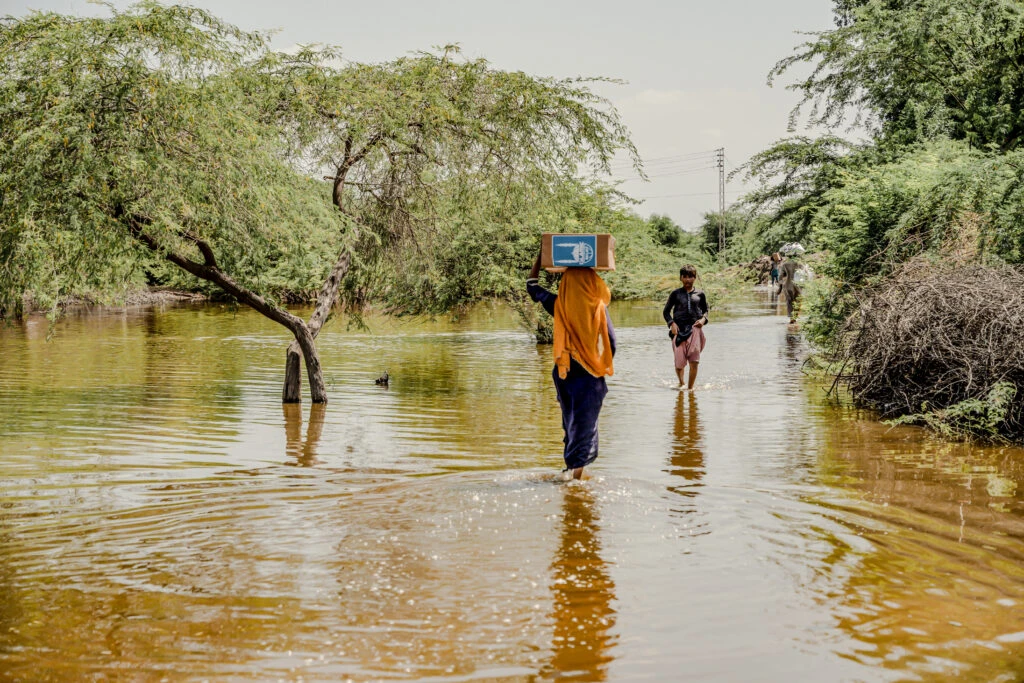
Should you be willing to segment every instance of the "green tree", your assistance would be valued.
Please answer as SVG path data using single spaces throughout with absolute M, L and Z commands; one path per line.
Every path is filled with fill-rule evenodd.
M 657 242 L 664 246 L 678 246 L 684 242 L 685 236 L 682 228 L 675 223 L 669 216 L 665 215 L 652 214 L 649 218 L 648 222 L 652 235 Z
M 1003 0 L 839 0 L 836 4 L 836 29 L 817 33 L 794 54 L 780 61 L 770 72 L 769 81 L 788 71 L 794 64 L 812 63 L 813 73 L 790 87 L 804 94 L 800 107 L 811 102 L 810 122 L 831 127 L 841 125 L 852 112 L 854 123 L 863 123 L 881 139 L 901 144 L 942 136 L 963 139 L 976 146 L 993 146 L 1004 151 L 1018 146 L 1024 129 L 1024 9 L 1020 3 Z
M 826 269 L 838 282 L 859 284 L 881 275 L 888 275 L 901 263 L 924 253 L 992 255 L 1010 263 L 1020 263 L 1024 244 L 1024 149 L 1003 154 L 987 153 L 969 147 L 964 141 L 939 140 L 922 146 L 892 162 L 868 166 L 847 174 L 842 185 L 825 194 L 815 225 L 815 241 L 833 254 Z
M 296 338 L 288 350 L 283 400 L 300 401 L 300 364 L 304 358 L 313 402 L 327 401 L 314 341 L 338 299 L 344 280 L 355 303 L 371 288 L 380 268 L 401 249 L 434 233 L 442 221 L 459 221 L 473 210 L 501 204 L 493 198 L 512 186 L 544 188 L 575 176 L 583 163 L 602 171 L 619 148 L 637 157 L 614 108 L 588 90 L 585 79 L 541 79 L 492 69 L 484 60 L 462 61 L 452 48 L 376 65 L 337 65 L 335 49 L 301 49 L 296 55 L 271 52 L 260 35 L 245 33 L 200 10 L 145 2 L 105 19 L 78 19 L 39 13 L 3 20 L 0 47 L 3 94 L 0 139 L 2 224 L 6 226 L 0 248 L 0 287 L 8 311 L 26 291 L 48 302 L 84 283 L 122 281 L 141 264 L 146 249 L 286 326 Z M 304 322 L 267 297 L 266 270 L 283 265 L 304 274 L 318 273 L 321 283 L 314 313 Z M 327 193 L 309 179 L 314 174 L 328 179 Z
M 88 286 L 105 287 L 126 283 L 154 255 L 214 285 L 289 329 L 304 352 L 313 400 L 326 400 L 318 357 L 307 324 L 267 297 L 262 282 L 267 269 L 295 257 L 315 264 L 341 246 L 343 217 L 329 207 L 319 186 L 287 165 L 278 133 L 260 121 L 235 82 L 234 73 L 265 50 L 262 37 L 240 31 L 201 10 L 146 2 L 106 18 L 73 18 L 45 12 L 0 21 L 0 312 L 18 315 L 24 294 L 54 308 L 60 298 Z
M 447 46 L 438 53 L 424 53 L 380 64 L 350 64 L 338 67 L 336 50 L 306 48 L 293 55 L 269 54 L 259 70 L 270 78 L 254 81 L 254 95 L 263 101 L 267 117 L 288 133 L 292 157 L 330 181 L 332 203 L 357 226 L 352 249 L 341 252 L 320 294 L 309 325 L 315 337 L 344 287 L 350 302 L 358 306 L 378 290 L 384 276 L 391 274 L 390 282 L 411 286 L 416 298 L 388 293 L 391 300 L 403 300 L 405 310 L 434 310 L 466 304 L 478 295 L 493 295 L 497 280 L 507 280 L 512 270 L 525 268 L 531 258 L 516 246 L 524 240 L 535 245 L 538 228 L 522 225 L 523 203 L 540 202 L 576 180 L 581 165 L 605 173 L 616 151 L 626 150 L 639 168 L 637 154 L 614 107 L 590 91 L 587 84 L 607 79 L 549 79 L 493 69 L 484 59 L 461 60 L 456 46 Z M 293 343 L 286 364 L 285 400 L 298 400 L 298 350 Z M 476 254 L 504 255 L 499 269 L 480 267 Z M 361 267 L 348 271 L 354 256 Z
M 816 235 L 826 235 L 814 227 L 852 178 L 864 178 L 876 168 L 897 163 L 931 141 L 953 138 L 977 148 L 1015 149 L 1024 123 L 1021 106 L 1024 101 L 1024 49 L 1018 39 L 1024 29 L 1021 5 L 998 0 L 834 0 L 836 29 L 817 33 L 791 56 L 778 62 L 769 75 L 770 82 L 798 64 L 812 63 L 814 72 L 790 86 L 804 95 L 793 116 L 811 104 L 809 122 L 833 129 L 849 121 L 864 123 L 872 139 L 854 144 L 830 133 L 816 138 L 788 137 L 753 157 L 745 168 L 748 177 L 760 181 L 760 188 L 743 198 L 750 208 L 769 217 L 762 236 L 766 245 L 796 240 L 813 247 Z M 830 242 L 831 246 L 851 249 L 851 262 L 859 262 L 857 242 Z M 884 232 L 899 224 L 901 215 L 890 212 L 876 218 L 888 222 Z
M 747 229 L 753 217 L 750 212 L 742 208 L 733 207 L 727 210 L 724 216 L 717 212 L 707 212 L 703 214 L 703 219 L 697 231 L 702 249 L 710 255 L 719 255 L 719 237 L 720 231 L 724 226 L 725 247 L 727 251 Z

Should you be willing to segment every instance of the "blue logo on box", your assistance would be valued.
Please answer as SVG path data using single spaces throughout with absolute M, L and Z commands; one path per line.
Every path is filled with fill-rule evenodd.
M 596 235 L 552 235 L 552 261 L 554 266 L 565 267 L 597 267 L 597 239 Z

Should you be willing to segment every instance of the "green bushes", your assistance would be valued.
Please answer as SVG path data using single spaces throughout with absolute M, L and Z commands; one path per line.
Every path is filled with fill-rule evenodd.
M 682 262 L 697 262 L 702 258 L 693 236 L 681 231 L 668 218 L 656 216 L 646 220 L 622 206 L 621 197 L 600 184 L 564 183 L 546 191 L 511 185 L 500 195 L 492 192 L 469 201 L 464 193 L 447 193 L 463 198 L 458 204 L 438 202 L 434 209 L 441 215 L 434 232 L 415 241 L 399 242 L 380 263 L 380 275 L 375 286 L 368 290 L 369 298 L 396 312 L 410 314 L 447 312 L 487 297 L 515 302 L 523 296 L 523 280 L 539 248 L 542 232 L 610 233 L 616 237 L 616 270 L 604 275 L 616 299 L 657 298 L 675 279 Z
M 921 406 L 925 412 L 909 414 L 885 422 L 890 425 L 911 424 L 926 426 L 945 438 L 959 440 L 979 437 L 992 441 L 1001 441 L 1006 439 L 1003 433 L 1009 423 L 1017 394 L 1017 388 L 1009 382 L 1000 382 L 995 384 L 985 397 L 968 399 L 944 408 L 928 412 L 929 407 L 926 403 Z
M 1020 422 L 1024 375 L 992 358 L 1011 358 L 1022 367 L 1017 348 L 1022 333 L 1012 288 L 1021 286 L 1020 273 L 1006 266 L 1024 262 L 1024 42 L 1024 17 L 1018 4 L 991 0 L 860 0 L 836 4 L 836 28 L 816 34 L 774 67 L 770 80 L 803 62 L 812 70 L 791 87 L 804 95 L 793 116 L 808 104 L 808 122 L 835 131 L 854 124 L 867 139 L 854 144 L 830 133 L 815 139 L 796 137 L 780 141 L 751 160 L 746 172 L 763 183 L 745 202 L 767 215 L 760 235 L 766 243 L 794 240 L 830 254 L 821 271 L 828 279 L 810 298 L 809 335 L 844 368 L 842 376 L 858 401 L 875 406 L 894 419 L 928 425 L 947 437 L 971 433 L 988 438 L 1024 438 Z M 949 348 L 948 339 L 966 340 L 966 345 Z

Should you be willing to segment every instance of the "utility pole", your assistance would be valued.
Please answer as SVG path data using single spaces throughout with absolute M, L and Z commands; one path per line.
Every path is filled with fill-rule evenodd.
M 725 174 L 724 147 L 715 150 L 715 158 L 717 167 L 719 171 L 719 249 L 718 247 L 719 255 L 724 250 L 725 244 Z

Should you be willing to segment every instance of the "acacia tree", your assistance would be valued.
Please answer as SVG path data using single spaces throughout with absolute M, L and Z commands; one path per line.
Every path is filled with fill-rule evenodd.
M 266 296 L 263 281 L 270 268 L 295 257 L 314 262 L 340 247 L 343 219 L 325 203 L 321 187 L 286 164 L 285 150 L 275 130 L 259 120 L 236 81 L 235 73 L 266 50 L 262 36 L 242 32 L 201 10 L 146 2 L 106 18 L 75 18 L 44 12 L 0 20 L 0 314 L 19 315 L 24 295 L 55 309 L 60 297 L 91 287 L 107 289 L 130 281 L 133 273 L 155 255 L 206 281 L 289 329 L 304 351 L 313 401 L 325 401 L 324 383 L 312 336 L 305 322 Z
M 779 140 L 767 149 L 754 155 L 740 168 L 748 180 L 756 180 L 760 186 L 744 196 L 743 203 L 750 213 L 767 216 L 762 231 L 762 241 L 766 249 L 773 251 L 782 243 L 794 241 L 805 242 L 811 239 L 813 223 L 818 212 L 826 202 L 827 193 L 842 183 L 850 169 L 865 165 L 875 160 L 879 155 L 869 148 L 862 148 L 833 135 L 824 135 L 816 139 L 800 136 Z
M 517 220 L 576 180 L 582 165 L 604 173 L 616 151 L 625 150 L 639 167 L 636 151 L 613 106 L 589 90 L 589 84 L 607 79 L 547 79 L 493 69 L 485 60 L 461 60 L 456 46 L 448 46 L 436 53 L 422 53 L 381 64 L 342 64 L 335 48 L 304 48 L 295 54 L 271 53 L 259 67 L 264 78 L 252 82 L 254 98 L 263 102 L 268 118 L 288 134 L 293 160 L 330 182 L 332 203 L 357 226 L 352 248 L 342 250 L 320 292 L 308 326 L 315 336 L 327 318 L 345 281 L 350 302 L 359 306 L 388 272 L 391 281 L 432 280 L 429 286 L 414 288 L 420 300 L 405 310 L 432 310 L 463 304 L 478 294 L 492 294 L 494 289 L 467 287 L 467 266 L 475 261 L 448 259 L 449 268 L 437 266 L 440 251 L 448 258 L 453 240 L 460 244 L 462 255 L 505 251 L 507 272 L 518 266 L 516 244 L 535 241 L 537 228 L 530 232 Z M 286 360 L 285 401 L 298 400 L 300 348 L 292 343 Z M 363 267 L 349 272 L 354 256 Z
M 444 217 L 435 209 L 439 198 L 458 208 L 458 188 L 473 188 L 466 196 L 494 195 L 513 182 L 542 189 L 576 175 L 582 162 L 605 168 L 616 150 L 625 147 L 636 156 L 614 110 L 577 81 L 555 81 L 493 70 L 483 61 L 454 61 L 449 50 L 373 65 L 338 65 L 334 49 L 303 50 L 293 55 L 271 52 L 262 36 L 241 31 L 196 8 L 144 2 L 106 18 L 86 19 L 39 13 L 0 22 L 0 295 L 0 313 L 18 312 L 24 293 L 49 304 L 85 286 L 107 287 L 123 281 L 154 255 L 211 284 L 289 329 L 296 340 L 289 346 L 283 400 L 300 401 L 300 365 L 304 359 L 313 403 L 327 401 L 315 340 L 333 308 L 346 275 L 355 300 L 374 273 L 372 266 L 350 274 L 353 259 L 369 267 L 385 258 L 388 248 L 430 234 Z M 280 266 L 299 263 L 322 282 L 315 309 L 308 322 L 289 312 L 268 295 L 267 273 Z
M 836 29 L 817 33 L 792 55 L 778 62 L 769 75 L 769 82 L 800 62 L 813 64 L 813 72 L 790 87 L 803 93 L 803 104 L 811 103 L 810 122 L 827 126 L 838 126 L 850 115 L 864 123 L 880 139 L 906 144 L 940 136 L 966 140 L 974 145 L 1007 151 L 1019 145 L 1024 131 L 1024 14 L 1021 3 L 1003 0 L 835 0 Z
M 780 141 L 751 159 L 745 167 L 747 174 L 763 183 L 760 189 L 744 198 L 755 210 L 769 210 L 771 240 L 809 239 L 817 212 L 827 205 L 829 192 L 841 187 L 849 176 L 880 165 L 894 163 L 918 145 L 939 139 L 963 140 L 975 148 L 1004 152 L 1017 149 L 1024 131 L 1024 16 L 1020 3 L 1001 0 L 834 0 L 835 29 L 815 33 L 790 56 L 778 62 L 769 74 L 769 82 L 787 73 L 794 65 L 811 64 L 812 72 L 789 86 L 804 96 L 792 113 L 791 126 L 809 105 L 808 122 L 834 131 L 848 123 L 863 124 L 871 138 L 867 143 L 853 143 L 831 134 L 812 139 L 797 136 Z

